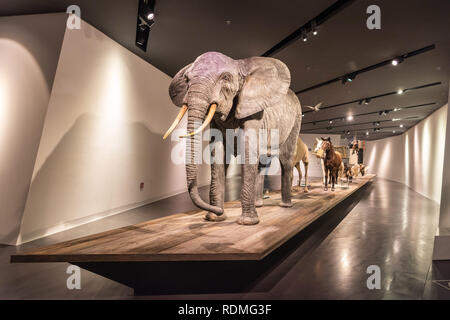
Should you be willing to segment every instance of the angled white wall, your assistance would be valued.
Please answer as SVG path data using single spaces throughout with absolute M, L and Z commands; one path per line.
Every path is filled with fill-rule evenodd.
M 64 34 L 66 14 L 43 14 L 22 16 L 0 17 L 0 243 L 15 244 L 17 239 L 34 166 L 50 95 Z
M 366 148 L 364 159 L 369 167 L 369 172 L 377 174 L 377 176 L 403 183 L 419 193 L 439 203 L 441 199 L 441 191 L 447 119 L 448 105 L 445 105 L 401 135 L 384 139 L 366 142 Z
M 173 143 L 169 140 L 162 141 L 162 136 L 180 110 L 172 104 L 168 94 L 168 89 L 171 78 L 115 42 L 89 24 L 82 22 L 81 30 L 66 30 L 33 174 L 32 182 L 25 209 L 18 243 L 22 243 L 179 193 L 186 191 L 185 169 L 182 163 L 172 163 L 171 156 Z M 207 167 L 203 167 L 199 181 L 202 186 L 209 180 Z M 140 190 L 140 183 L 144 183 L 144 189 Z

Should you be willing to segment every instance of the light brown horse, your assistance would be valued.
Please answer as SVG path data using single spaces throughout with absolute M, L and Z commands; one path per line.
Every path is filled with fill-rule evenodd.
M 300 161 L 302 161 L 305 169 L 305 183 L 304 192 L 308 192 L 308 173 L 309 157 L 308 148 L 305 143 L 304 143 L 300 137 L 298 137 L 294 156 L 293 161 L 294 166 L 297 170 L 299 175 L 298 187 L 301 187 L 302 173 L 300 166 Z M 292 180 L 293 176 L 293 171 L 292 173 L 291 178 Z
M 324 153 L 325 178 L 325 182 L 324 191 L 328 190 L 328 178 L 331 182 L 331 191 L 334 191 L 334 186 L 337 181 L 338 177 L 339 170 L 341 166 L 342 162 L 342 158 L 340 154 L 334 151 L 331 141 L 330 136 L 326 139 L 322 138 L 323 143 L 322 144 L 322 149 Z

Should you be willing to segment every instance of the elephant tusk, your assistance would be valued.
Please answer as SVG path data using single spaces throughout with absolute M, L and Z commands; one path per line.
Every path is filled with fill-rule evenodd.
M 184 138 L 195 135 L 205 129 L 205 128 L 211 121 L 212 120 L 215 113 L 216 112 L 217 104 L 216 105 L 215 103 L 211 105 L 210 108 L 209 112 L 202 125 L 193 132 L 187 134 L 183 136 L 180 136 L 180 138 Z
M 179 113 L 174 121 L 170 127 L 165 134 L 164 133 L 163 139 L 166 139 L 172 132 L 180 122 L 188 109 L 188 105 L 184 104 L 181 109 Z

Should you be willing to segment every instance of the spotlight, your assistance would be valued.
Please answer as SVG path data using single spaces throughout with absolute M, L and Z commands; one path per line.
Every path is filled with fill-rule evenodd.
M 360 100 L 359 99 L 358 104 L 361 105 L 363 103 L 364 99 Z
M 397 118 L 393 118 L 392 121 L 395 121 L 393 122 L 398 121 L 401 119 Z
M 302 117 L 306 116 L 304 115 L 306 114 L 302 114 Z
M 351 82 L 355 79 L 356 75 L 353 73 L 349 73 L 351 74 L 348 74 L 343 77 L 342 78 L 342 84 L 344 84 L 344 86 L 347 82 Z
M 380 124 L 380 122 L 373 122 L 374 127 L 375 126 L 379 126 Z
M 403 62 L 403 58 L 401 57 L 396 57 L 398 58 L 394 58 L 391 62 L 391 63 L 393 66 L 397 66 L 399 64 Z
M 311 29 L 314 31 L 312 32 L 314 36 L 318 34 L 317 28 L 316 26 L 316 22 L 314 19 L 311 23 Z
M 399 127 L 402 128 L 405 126 L 402 124 L 401 123 Z
M 366 98 L 364 101 L 365 106 L 366 105 L 370 103 L 371 99 L 370 98 Z
M 397 132 L 395 130 L 391 131 L 395 134 Z
M 350 131 L 347 131 L 348 136 L 350 133 Z
M 353 121 L 354 118 L 353 115 L 349 115 L 348 117 L 347 115 L 347 121 Z
M 150 28 L 154 23 L 155 14 L 154 12 L 155 0 L 139 0 L 138 9 L 137 21 L 136 38 L 135 42 L 136 46 L 145 52 L 147 49 L 147 45 L 149 37 Z
M 302 41 L 304 42 L 308 41 L 307 40 L 306 30 L 303 30 L 302 33 Z
M 334 122 L 331 120 L 329 120 L 329 123 L 332 124 Z
M 402 109 L 400 108 L 394 108 L 393 111 L 396 112 Z
M 397 92 L 397 94 L 403 94 L 404 90 L 403 89 L 399 89 Z
M 369 131 L 366 131 L 366 136 L 370 135 L 369 134 Z

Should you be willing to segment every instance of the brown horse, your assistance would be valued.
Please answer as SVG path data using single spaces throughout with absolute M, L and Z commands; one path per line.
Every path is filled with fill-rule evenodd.
M 325 182 L 324 191 L 328 190 L 328 178 L 331 182 L 331 191 L 334 191 L 334 186 L 337 181 L 338 177 L 338 173 L 341 166 L 342 160 L 340 153 L 335 152 L 331 142 L 330 136 L 326 139 L 322 138 L 323 142 L 322 145 L 322 149 L 324 153 L 325 178 Z

